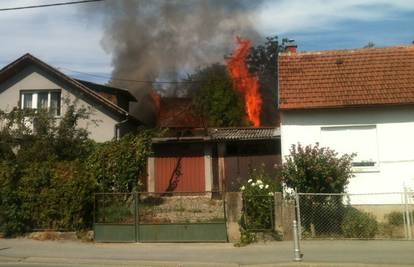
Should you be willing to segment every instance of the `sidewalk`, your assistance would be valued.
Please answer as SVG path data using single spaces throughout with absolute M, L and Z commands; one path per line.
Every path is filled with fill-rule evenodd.
M 235 247 L 231 244 L 149 244 L 135 243 L 131 244 L 85 243 L 69 241 L 37 241 L 25 239 L 0 239 L 0 266 L 58 266 L 62 267 L 71 266 L 206 266 L 238 266 L 242 265 L 259 266 L 382 266 L 400 265 L 414 266 L 414 242 L 408 241 L 305 241 L 301 242 L 304 261 L 299 264 L 292 262 L 293 251 L 292 242 L 274 242 L 263 244 L 255 244 L 240 248 Z

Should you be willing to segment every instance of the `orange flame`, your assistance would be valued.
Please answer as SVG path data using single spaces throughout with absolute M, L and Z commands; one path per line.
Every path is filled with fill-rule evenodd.
M 227 68 L 231 78 L 233 80 L 234 88 L 240 92 L 244 96 L 245 108 L 247 114 L 248 120 L 252 123 L 254 127 L 260 127 L 260 115 L 261 111 L 262 101 L 259 89 L 258 77 L 250 74 L 247 67 L 245 60 L 249 53 L 251 46 L 251 41 L 247 39 L 244 39 L 237 37 L 238 46 L 233 53 L 232 57 L 226 60 Z

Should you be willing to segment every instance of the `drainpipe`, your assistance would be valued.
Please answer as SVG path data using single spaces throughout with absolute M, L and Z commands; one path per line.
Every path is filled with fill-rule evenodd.
M 115 139 L 118 140 L 120 139 L 120 126 L 125 123 L 129 121 L 128 115 L 127 118 L 124 120 L 115 124 Z

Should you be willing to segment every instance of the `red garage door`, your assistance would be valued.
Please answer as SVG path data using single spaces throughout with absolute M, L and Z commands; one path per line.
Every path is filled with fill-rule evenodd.
M 157 148 L 155 155 L 155 192 L 162 192 L 171 191 L 180 192 L 201 192 L 205 191 L 204 151 L 203 146 L 199 144 L 177 144 L 175 145 L 165 145 Z

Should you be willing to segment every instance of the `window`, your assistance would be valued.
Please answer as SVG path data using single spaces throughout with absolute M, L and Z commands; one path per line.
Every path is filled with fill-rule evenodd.
M 31 94 L 22 94 L 22 108 L 25 109 L 31 109 L 32 107 L 32 103 L 33 95 Z
M 21 92 L 21 109 L 38 109 L 49 110 L 53 115 L 58 116 L 60 115 L 61 96 L 59 91 L 47 91 L 41 90 L 43 91 L 25 91 Z
M 46 110 L 48 107 L 48 95 L 47 91 L 46 93 L 44 92 L 40 92 L 42 93 L 38 93 L 37 102 L 37 108 L 40 109 Z
M 59 116 L 60 114 L 61 99 L 60 92 L 51 92 L 50 95 L 50 99 L 51 99 L 49 107 L 53 114 Z
M 370 169 L 378 167 L 378 157 L 377 138 L 376 125 L 369 125 L 365 126 L 351 126 L 329 127 L 321 127 L 321 144 L 324 146 L 330 147 L 340 154 L 348 154 L 357 153 L 353 161 L 353 165 L 356 170 Z

